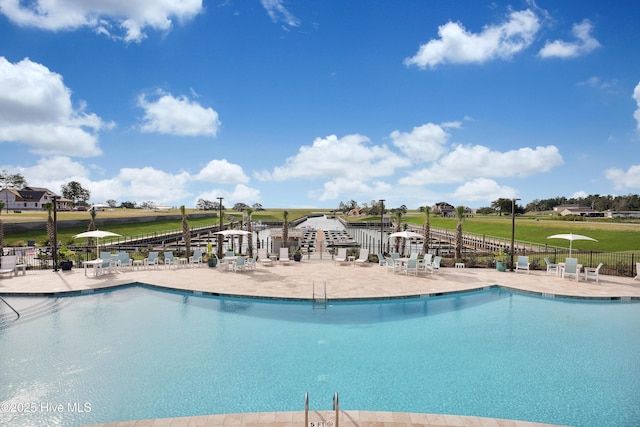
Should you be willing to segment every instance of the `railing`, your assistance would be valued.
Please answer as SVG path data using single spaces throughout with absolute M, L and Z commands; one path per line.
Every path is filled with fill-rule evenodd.
M 304 426 L 307 427 L 309 426 L 309 413 L 308 415 L 309 409 L 309 403 L 308 392 L 305 392 L 305 402 L 304 406 L 305 416 L 305 422 Z
M 17 316 L 16 320 L 18 320 L 20 317 L 20 315 L 18 311 L 12 306 L 2 297 L 0 295 L 0 300 L 2 300 Z
M 333 408 L 335 411 L 335 427 L 339 427 L 339 403 L 338 392 L 335 392 L 333 399 Z
M 324 281 L 324 295 L 320 298 L 321 297 L 316 298 L 315 287 L 315 281 L 312 281 L 312 295 L 313 307 L 314 309 L 318 308 L 322 308 L 326 309 L 327 307 L 327 300 L 326 281 Z

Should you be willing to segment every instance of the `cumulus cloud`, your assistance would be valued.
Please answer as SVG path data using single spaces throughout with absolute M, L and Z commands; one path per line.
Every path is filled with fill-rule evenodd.
M 291 27 L 295 27 L 299 26 L 299 22 L 285 7 L 282 0 L 260 0 L 267 13 L 273 22 L 283 22 L 287 25 Z
M 302 146 L 296 155 L 286 160 L 286 165 L 274 168 L 272 172 L 263 172 L 255 175 L 259 179 L 281 181 L 288 179 L 299 178 L 313 179 L 318 178 L 326 178 L 330 179 L 345 178 L 364 181 L 372 177 L 391 176 L 397 168 L 408 166 L 410 163 L 408 159 L 400 157 L 384 146 L 378 146 L 372 145 L 367 137 L 356 134 L 339 138 L 335 135 L 331 135 L 325 138 L 317 138 L 311 146 Z
M 570 58 L 580 56 L 589 53 L 599 47 L 600 43 L 594 38 L 591 35 L 593 27 L 590 21 L 585 18 L 581 23 L 573 25 L 572 32 L 577 41 L 569 42 L 558 40 L 546 43 L 544 47 L 539 52 L 539 56 L 543 58 Z
M 198 194 L 194 201 L 194 207 L 197 200 L 200 199 L 214 201 L 219 197 L 224 197 L 223 204 L 225 206 L 231 206 L 238 202 L 252 204 L 260 200 L 260 190 L 249 187 L 243 184 L 238 184 L 231 190 L 220 188 Z
M 640 189 L 640 165 L 632 165 L 627 171 L 617 168 L 612 168 L 605 171 L 605 178 L 610 181 L 616 190 L 635 190 Z
M 143 132 L 155 132 L 165 134 L 188 136 L 211 136 L 215 137 L 221 124 L 216 111 L 209 107 L 204 107 L 185 96 L 174 97 L 173 95 L 159 91 L 152 99 L 148 99 L 146 93 L 138 96 L 138 106 L 145 111 L 143 121 L 140 127 Z
M 633 93 L 633 97 L 635 100 L 638 107 L 635 111 L 634 113 L 634 117 L 637 123 L 637 129 L 640 130 L 640 83 L 637 84 L 635 88 Z
M 387 194 L 393 190 L 393 186 L 382 181 L 376 181 L 369 183 L 359 180 L 355 180 L 344 178 L 338 178 L 324 183 L 322 190 L 311 190 L 308 194 L 310 198 L 316 199 L 323 201 L 336 199 L 343 195 L 347 194 L 351 197 L 359 197 L 364 195 L 383 194 Z
M 455 189 L 452 195 L 456 200 L 475 201 L 491 201 L 500 198 L 513 198 L 517 197 L 517 191 L 509 186 L 502 186 L 493 180 L 485 178 L 476 178 L 468 182 L 467 182 Z
M 8 19 L 18 25 L 54 31 L 65 30 L 73 30 L 84 27 L 93 29 L 95 32 L 128 42 L 139 42 L 146 38 L 145 29 L 149 28 L 162 31 L 169 31 L 175 18 L 179 21 L 189 20 L 202 11 L 202 0 L 181 0 L 177 1 L 163 0 L 95 1 L 59 1 L 35 0 L 26 2 L 19 0 L 0 0 L 0 13 L 4 14 Z
M 440 64 L 447 63 L 459 64 L 472 63 L 481 63 L 498 58 L 507 60 L 526 48 L 533 42 L 534 38 L 540 27 L 539 20 L 535 13 L 528 9 L 509 13 L 507 21 L 497 25 L 486 26 L 480 33 L 475 34 L 467 31 L 461 23 L 449 22 L 439 27 L 438 31 L 439 39 L 434 39 L 420 46 L 418 52 L 412 57 L 405 59 L 404 63 L 408 66 L 415 65 L 422 69 L 435 67 Z
M 245 183 L 249 181 L 249 178 L 244 173 L 241 166 L 230 163 L 225 159 L 220 160 L 211 160 L 198 174 L 194 176 L 194 179 L 208 182 L 228 184 L 231 183 Z
M 26 58 L 14 65 L 4 57 L 0 57 L 0 142 L 15 142 L 29 145 L 34 153 L 45 155 L 70 155 L 82 157 L 96 156 L 102 153 L 98 145 L 97 133 L 100 129 L 113 127 L 113 123 L 104 123 L 97 115 L 84 112 L 85 105 L 74 108 L 71 101 L 71 90 L 65 86 L 61 74 L 50 71 L 47 67 Z
M 392 132 L 391 136 L 394 145 L 400 149 L 403 153 L 416 162 L 436 161 L 445 150 L 445 144 L 448 140 L 450 136 L 444 129 L 448 127 L 460 127 L 460 122 L 453 122 L 440 125 L 428 123 L 418 127 L 414 127 L 411 133 L 401 132 L 397 130 Z
M 556 146 L 538 147 L 532 149 L 528 147 L 506 152 L 494 151 L 484 146 L 466 146 L 460 145 L 444 156 L 431 167 L 410 173 L 409 175 L 400 179 L 400 184 L 415 185 L 420 185 L 438 183 L 451 183 L 462 182 L 467 179 L 479 177 L 508 177 L 513 176 L 524 177 L 539 173 L 546 172 L 559 165 L 563 164 L 563 160 Z

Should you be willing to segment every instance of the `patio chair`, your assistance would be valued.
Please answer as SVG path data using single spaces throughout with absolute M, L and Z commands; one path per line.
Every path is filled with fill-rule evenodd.
M 247 271 L 248 270 L 255 270 L 257 262 L 257 256 L 252 256 L 254 257 L 247 257 L 245 261 Z
M 577 266 L 577 258 L 566 258 L 564 267 L 562 270 L 562 278 L 565 278 L 567 276 L 574 276 L 577 282 L 579 279 L 579 274 Z
M 233 264 L 233 269 L 234 273 L 238 271 L 246 271 L 246 267 L 245 258 L 244 256 L 238 256 Z
M 130 258 L 128 253 L 126 252 L 118 252 L 117 256 L 116 267 L 117 268 L 123 270 L 127 269 L 131 271 L 133 270 L 133 259 Z
M 165 251 L 164 254 L 164 262 L 165 268 L 169 267 L 170 269 L 172 265 L 175 265 L 175 259 L 172 251 Z
M 549 259 L 545 257 L 544 259 L 547 269 L 547 275 L 549 275 L 549 273 L 553 273 L 557 276 L 559 272 L 559 268 L 558 264 L 551 263 Z
M 636 263 L 636 277 L 635 275 L 634 280 L 640 280 L 640 263 Z
M 380 267 L 384 267 L 386 263 L 386 261 L 384 257 L 381 253 L 377 253 L 378 261 Z
M 433 274 L 438 271 L 438 274 L 440 270 L 441 256 L 437 256 L 433 258 L 433 262 L 429 265 L 426 266 L 426 270 L 427 269 Z
M 411 252 L 409 259 L 417 259 L 418 257 L 418 253 L 416 252 L 412 253 Z
M 387 256 L 386 261 L 387 273 L 390 269 L 394 274 L 396 271 L 396 269 L 399 270 L 401 266 L 401 264 L 396 262 L 393 258 Z
M 338 248 L 338 252 L 334 259 L 334 264 L 337 263 L 346 263 L 347 261 L 347 249 L 345 248 Z
M 391 253 L 390 256 L 394 261 L 398 260 L 400 258 L 400 254 L 398 253 Z
M 411 274 L 411 273 L 417 276 L 418 270 L 418 262 L 417 258 L 409 258 L 406 262 L 403 268 L 404 271 L 406 275 Z
M 259 249 L 258 252 L 258 258 L 261 264 L 265 266 L 272 266 L 273 264 L 273 260 L 269 257 L 266 249 Z
M 599 264 L 596 268 L 590 267 L 585 267 L 584 270 L 585 277 L 585 281 L 588 281 L 589 278 L 594 278 L 596 282 L 599 282 L 599 271 L 602 266 L 603 266 L 603 263 L 599 263 Z
M 280 252 L 279 263 L 284 263 L 288 264 L 290 263 L 289 254 L 289 249 L 287 248 L 280 248 Z
M 192 256 L 190 257 L 189 258 L 188 264 L 194 266 L 202 266 L 203 264 L 203 256 L 202 251 L 198 250 L 194 251 Z
M 154 251 L 150 251 L 147 257 L 143 261 L 145 268 L 149 266 L 155 266 L 154 268 L 158 269 L 159 262 L 158 257 L 159 253 Z
M 515 273 L 516 273 L 520 270 L 526 270 L 528 275 L 530 270 L 530 266 L 529 257 L 527 256 L 518 256 L 517 260 L 517 264 L 515 266 Z
M 110 273 L 117 267 L 118 260 L 117 256 L 112 255 L 110 252 L 100 252 L 100 259 L 102 260 L 102 264 L 97 265 L 97 274 L 99 275 L 104 274 L 105 270 Z
M 433 258 L 432 254 L 426 253 L 422 259 L 418 260 L 418 269 L 421 270 L 427 270 L 427 266 L 431 264 L 432 262 L 432 258 Z
M 17 277 L 17 256 L 13 255 L 6 255 L 1 257 L 0 264 L 0 276 L 13 273 Z
M 354 261 L 357 265 L 365 266 L 368 265 L 368 261 L 369 251 L 368 249 L 361 249 L 359 254 L 359 258 Z

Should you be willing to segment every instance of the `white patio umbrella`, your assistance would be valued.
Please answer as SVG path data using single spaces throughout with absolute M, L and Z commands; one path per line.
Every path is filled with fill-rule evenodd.
M 235 229 L 232 229 L 228 230 L 224 230 L 213 233 L 214 234 L 219 234 L 225 236 L 243 235 L 247 235 L 252 233 L 251 232 L 243 230 Z
M 121 235 L 112 232 L 97 230 L 92 230 L 94 231 L 89 231 L 78 234 L 73 236 L 74 239 L 81 238 L 96 238 L 96 253 L 98 253 L 99 243 L 99 238 L 112 237 L 121 237 Z
M 571 233 L 567 234 L 558 234 L 546 237 L 549 239 L 562 239 L 569 240 L 570 244 L 570 249 L 569 256 L 571 256 L 572 250 L 572 242 L 575 240 L 581 240 L 596 241 L 597 243 L 597 240 L 587 236 L 576 234 Z

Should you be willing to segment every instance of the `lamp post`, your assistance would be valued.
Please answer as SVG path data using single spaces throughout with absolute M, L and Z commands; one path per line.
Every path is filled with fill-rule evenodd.
M 384 199 L 380 199 L 381 221 L 381 225 L 380 244 L 380 254 L 384 253 L 383 252 L 383 233 L 384 223 L 383 219 L 384 215 L 384 204 L 385 200 Z
M 220 222 L 219 231 L 223 231 L 223 226 L 222 207 L 222 203 L 223 197 L 217 197 L 217 198 L 219 202 L 219 208 Z M 223 235 L 219 233 L 218 238 L 218 257 L 222 259 L 222 247 Z
M 515 202 L 520 200 L 522 199 L 516 198 L 512 198 L 512 221 L 511 238 L 510 261 L 510 271 L 514 272 L 514 253 L 515 233 Z
M 53 254 L 54 272 L 58 272 L 58 266 L 57 233 L 57 206 L 58 196 L 52 196 L 53 206 Z

